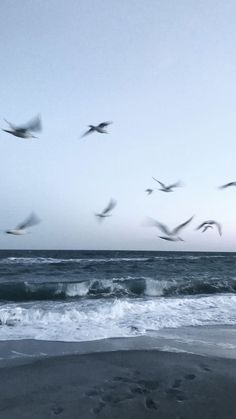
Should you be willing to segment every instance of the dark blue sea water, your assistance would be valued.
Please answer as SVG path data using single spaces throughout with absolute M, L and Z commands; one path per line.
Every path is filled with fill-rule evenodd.
M 142 335 L 168 327 L 211 325 L 236 325 L 236 253 L 143 252 L 117 251 L 0 251 L 0 316 L 1 332 L 0 339 L 22 339 L 26 338 L 54 340 L 81 341 L 113 337 Z

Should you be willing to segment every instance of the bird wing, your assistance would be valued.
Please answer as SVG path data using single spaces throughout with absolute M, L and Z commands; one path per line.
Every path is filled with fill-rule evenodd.
M 42 125 L 40 116 L 36 116 L 35 118 L 28 122 L 25 126 L 17 128 L 17 130 L 35 131 L 41 131 L 42 129 Z
M 188 220 L 183 223 L 179 225 L 174 229 L 173 229 L 172 233 L 173 235 L 177 235 L 179 231 L 189 224 L 192 220 L 194 217 L 193 215 L 192 217 L 188 219 Z
M 111 199 L 109 203 L 105 209 L 103 210 L 102 214 L 107 214 L 109 212 L 116 206 L 117 202 L 115 200 Z
M 113 121 L 105 121 L 107 122 L 103 122 L 98 125 L 99 128 L 103 128 L 113 123 L 111 122 Z
M 223 185 L 219 187 L 219 189 L 223 189 L 227 188 L 231 186 L 236 186 L 236 182 L 230 182 L 228 183 Z
M 20 223 L 16 228 L 17 229 L 22 230 L 28 227 L 33 226 L 39 223 L 40 223 L 41 220 L 33 213 L 31 213 L 24 222 Z
M 7 120 L 5 118 L 4 120 L 10 127 L 11 128 L 14 130 L 16 129 L 16 126 Z
M 214 223 L 216 226 L 218 230 L 220 237 L 222 234 L 222 227 L 220 223 L 218 222 L 214 222 Z
M 196 229 L 197 230 L 201 229 L 203 227 L 207 224 L 209 224 L 209 222 L 207 221 L 205 221 L 199 225 Z
M 157 178 L 151 177 L 163 187 L 161 188 L 166 188 L 165 184 L 156 179 Z
M 147 218 L 149 219 L 147 221 L 148 225 L 156 227 L 165 234 L 169 236 L 171 235 L 171 233 L 168 227 L 162 223 L 161 223 L 158 221 L 151 218 Z
M 82 138 L 92 133 L 94 130 L 95 129 L 91 128 L 85 132 L 81 137 Z
M 175 183 L 168 186 L 168 189 L 171 189 L 176 187 L 180 187 L 181 186 L 181 182 L 179 181 Z

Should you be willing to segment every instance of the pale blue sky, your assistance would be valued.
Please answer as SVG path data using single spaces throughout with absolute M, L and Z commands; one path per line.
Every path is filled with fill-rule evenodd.
M 19 124 L 26 122 L 39 113 L 42 117 L 43 129 L 39 140 L 22 140 L 2 132 L 0 136 L 0 168 L 1 214 L 0 229 L 12 228 L 21 221 L 33 210 L 41 217 L 43 223 L 30 229 L 32 233 L 21 238 L 2 234 L 0 238 L 0 248 L 184 250 L 236 251 L 236 188 L 223 191 L 216 190 L 218 185 L 236 180 L 235 158 L 236 148 L 236 85 L 235 81 L 236 67 L 236 5 L 235 1 L 151 0 L 20 0 L 0 0 L 1 100 L 1 126 L 5 127 L 4 118 Z M 156 238 L 159 231 L 144 226 L 145 217 L 151 216 L 174 227 L 195 213 L 195 219 L 184 233 L 185 243 L 168 243 Z M 144 189 L 156 186 L 152 175 L 166 183 L 182 180 L 185 186 L 170 195 L 157 191 L 147 198 Z M 194 231 L 197 224 L 210 217 L 223 223 L 223 237 L 209 230 L 204 234 Z M 113 120 L 109 135 L 96 134 L 80 139 L 88 124 L 95 124 L 105 120 Z M 96 221 L 93 213 L 103 209 L 111 197 L 119 201 L 113 216 L 100 225 Z

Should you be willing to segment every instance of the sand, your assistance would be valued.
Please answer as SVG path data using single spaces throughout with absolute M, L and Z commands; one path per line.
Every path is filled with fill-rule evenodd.
M 45 419 L 49 418 L 70 419 L 104 418 L 111 419 L 143 419 L 147 418 L 170 419 L 236 419 L 236 361 L 232 359 L 217 358 L 181 353 L 173 353 L 154 350 L 131 350 L 51 357 L 42 359 L 20 360 L 9 360 L 1 363 L 0 398 L 0 419 Z

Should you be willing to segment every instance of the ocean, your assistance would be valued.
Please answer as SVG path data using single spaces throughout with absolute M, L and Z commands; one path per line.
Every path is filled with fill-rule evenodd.
M 191 326 L 229 326 L 236 325 L 236 253 L 221 253 L 122 251 L 21 251 L 5 250 L 0 252 L 0 341 L 27 339 L 72 342 L 82 342 L 102 339 L 141 336 L 154 336 L 159 331 L 168 328 L 176 329 Z

